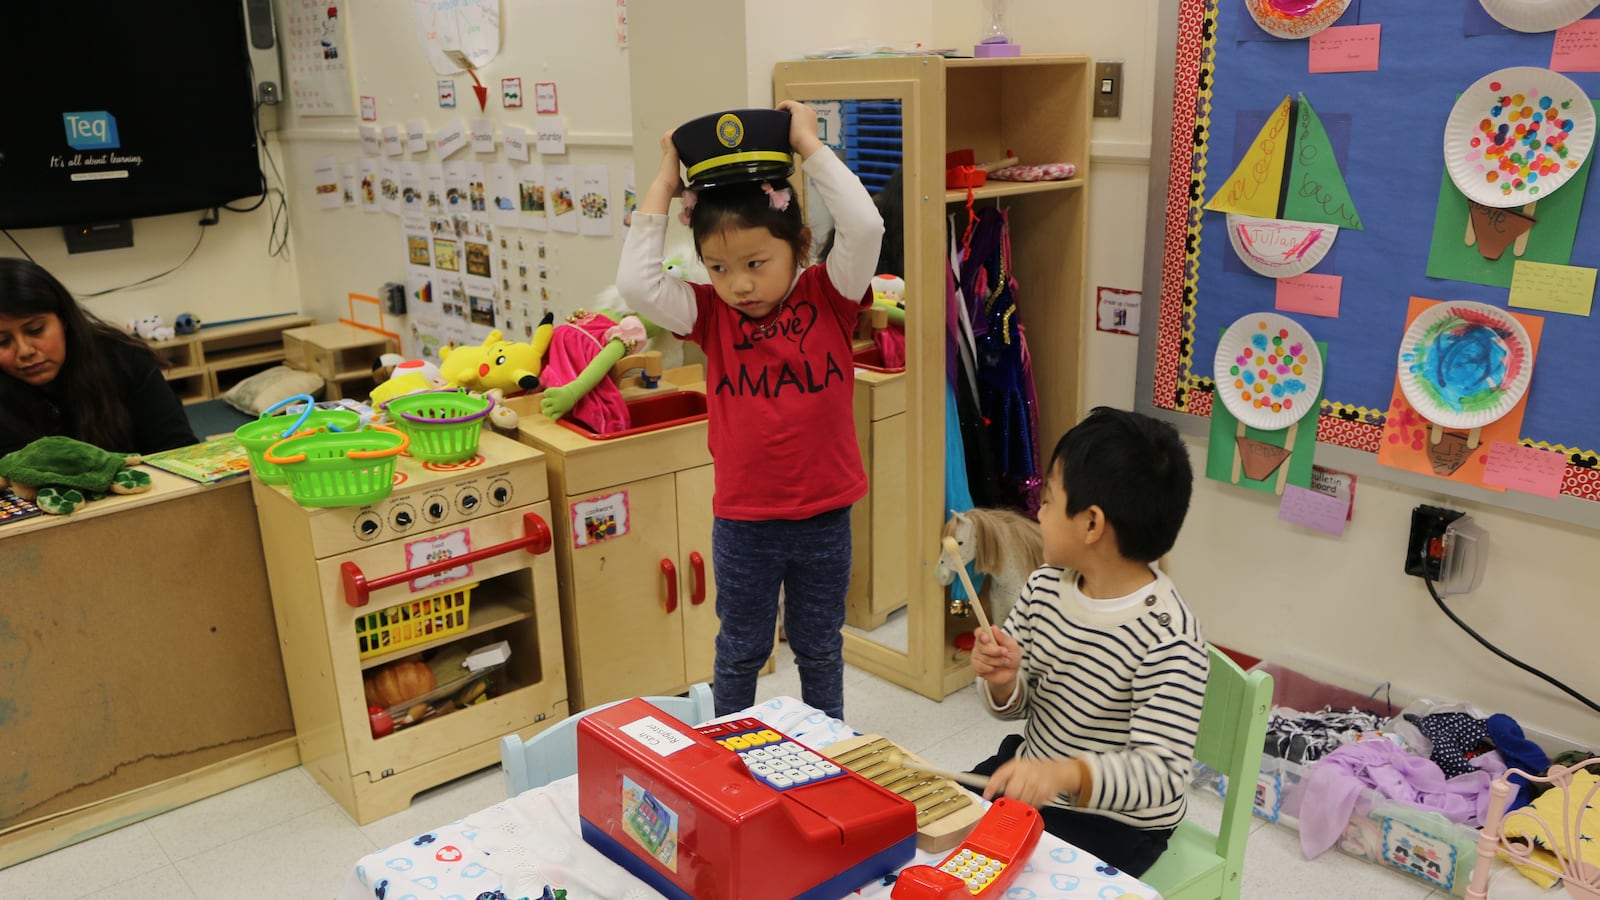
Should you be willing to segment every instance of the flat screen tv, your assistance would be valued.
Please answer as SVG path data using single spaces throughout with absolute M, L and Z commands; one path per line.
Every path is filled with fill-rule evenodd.
M 88 0 L 76 3 L 31 1 L 8 5 L 0 21 L 7 38 L 0 53 L 0 83 L 7 87 L 0 105 L 0 229 L 72 225 L 206 209 L 262 193 L 264 184 L 258 158 L 251 78 L 242 4 L 223 0 L 177 4 L 155 0 Z

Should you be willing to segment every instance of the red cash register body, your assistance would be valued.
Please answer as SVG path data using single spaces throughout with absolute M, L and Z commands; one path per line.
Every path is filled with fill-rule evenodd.
M 668 897 L 700 900 L 839 899 L 908 863 L 915 854 L 916 816 L 914 804 L 838 766 L 752 717 L 694 729 L 643 700 L 632 699 L 590 714 L 578 722 L 577 745 L 581 828 L 585 841 Z

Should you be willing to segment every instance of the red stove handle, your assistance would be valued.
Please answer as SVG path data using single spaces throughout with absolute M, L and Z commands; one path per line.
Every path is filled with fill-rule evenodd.
M 675 566 L 670 559 L 664 558 L 660 562 L 660 569 L 664 577 L 667 593 L 665 613 L 671 614 L 675 612 L 678 606 L 678 590 Z
M 549 552 L 553 545 L 551 532 L 546 522 L 536 513 L 528 512 L 523 515 L 524 536 L 506 542 L 370 580 L 362 572 L 358 565 L 352 561 L 345 561 L 340 565 L 345 601 L 349 606 L 359 608 L 367 605 L 370 593 L 416 578 L 434 574 L 509 552 L 524 550 L 535 555 Z
M 704 559 L 698 551 L 692 551 L 689 557 L 692 572 L 694 576 L 694 583 L 691 595 L 691 605 L 701 605 L 706 599 L 706 581 Z

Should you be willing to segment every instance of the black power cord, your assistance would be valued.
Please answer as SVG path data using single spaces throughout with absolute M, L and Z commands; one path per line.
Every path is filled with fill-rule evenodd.
M 1446 604 L 1436 589 L 1428 573 L 1428 554 L 1425 541 L 1421 552 L 1422 576 L 1429 593 L 1436 604 L 1452 622 L 1484 647 L 1505 661 L 1559 689 L 1595 712 L 1600 713 L 1600 705 L 1554 678 L 1506 653 L 1488 641 L 1458 617 Z

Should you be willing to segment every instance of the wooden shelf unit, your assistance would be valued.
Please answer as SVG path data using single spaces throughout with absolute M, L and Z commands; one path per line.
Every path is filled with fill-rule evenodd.
M 353 397 L 364 400 L 376 385 L 372 370 L 374 362 L 384 353 L 397 352 L 393 340 L 381 333 L 342 322 L 335 322 L 290 329 L 283 332 L 283 349 L 286 365 L 317 374 L 326 381 L 325 399 L 332 400 Z
M 1018 299 L 1031 350 L 1042 453 L 1082 414 L 1080 366 L 1086 320 L 1090 313 L 1085 286 L 1093 60 L 1081 53 L 1001 59 L 947 59 L 938 56 L 789 61 L 774 67 L 774 98 L 807 101 L 897 99 L 902 102 L 907 329 L 905 460 L 908 485 L 902 534 L 907 544 L 907 644 L 903 650 L 846 630 L 846 660 L 923 695 L 940 699 L 972 682 L 971 668 L 952 646 L 942 589 L 934 578 L 944 517 L 945 377 L 945 271 L 948 255 L 947 216 L 955 214 L 955 228 L 965 228 L 967 191 L 944 188 L 945 152 L 970 148 L 978 160 L 1016 155 L 1023 164 L 1074 163 L 1076 176 L 1059 182 L 994 182 L 974 190 L 974 206 L 997 202 L 1008 210 Z
M 169 366 L 163 374 L 186 405 L 218 397 L 247 376 L 283 362 L 283 331 L 312 323 L 310 317 L 298 315 L 283 315 L 228 325 L 201 328 L 197 333 L 149 343 L 150 349 Z

